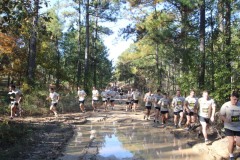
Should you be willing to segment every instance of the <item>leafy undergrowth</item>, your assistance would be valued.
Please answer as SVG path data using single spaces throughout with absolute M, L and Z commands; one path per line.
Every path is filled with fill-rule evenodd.
M 72 137 L 73 133 L 71 126 L 64 125 L 56 122 L 52 123 L 28 123 L 9 121 L 5 121 L 0 123 L 0 151 L 1 159 L 13 159 L 17 160 L 24 159 L 54 159 L 58 157 L 61 153 L 64 146 L 68 140 Z

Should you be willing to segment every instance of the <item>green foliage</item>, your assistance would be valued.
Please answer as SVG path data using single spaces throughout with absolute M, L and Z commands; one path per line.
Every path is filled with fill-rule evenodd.
M 3 159 L 11 157 L 13 159 L 17 158 L 20 154 L 23 149 L 22 145 L 23 146 L 28 146 L 28 140 L 25 139 L 33 132 L 31 131 L 33 131 L 31 127 L 26 125 L 27 124 L 21 123 L 11 122 L 7 120 L 2 121 L 4 122 L 0 122 L 0 141 L 1 145 L 0 150 L 1 158 Z

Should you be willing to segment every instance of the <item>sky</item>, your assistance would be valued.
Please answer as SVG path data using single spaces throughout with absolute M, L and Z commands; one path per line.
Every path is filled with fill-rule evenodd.
M 118 33 L 120 29 L 126 27 L 130 22 L 126 19 L 121 19 L 116 22 L 106 22 L 100 25 L 109 27 L 113 32 L 113 34 L 109 36 L 102 36 L 104 44 L 108 48 L 109 54 L 109 60 L 112 60 L 114 66 L 116 65 L 117 59 L 121 54 L 123 52 L 130 46 L 133 41 L 132 39 L 126 40 L 125 40 L 121 37 L 120 37 Z M 49 7 L 47 8 L 52 8 L 57 1 L 58 0 L 50 0 L 48 1 Z M 45 6 L 42 10 L 46 10 Z
M 103 40 L 105 45 L 106 45 L 109 50 L 109 60 L 113 60 L 113 64 L 115 65 L 117 61 L 118 56 L 120 56 L 122 52 L 123 52 L 130 47 L 129 46 L 133 43 L 133 41 L 132 39 L 126 40 L 119 36 L 119 29 L 120 29 L 127 26 L 130 22 L 129 21 L 125 19 L 120 19 L 122 20 L 119 20 L 115 23 L 106 23 L 101 25 L 106 26 L 108 26 L 113 32 L 113 34 L 109 36 L 103 36 Z

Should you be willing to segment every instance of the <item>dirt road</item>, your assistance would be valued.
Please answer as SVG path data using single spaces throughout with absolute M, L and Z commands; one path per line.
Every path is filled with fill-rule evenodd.
M 13 120 L 23 123 L 27 123 L 35 126 L 35 132 L 30 136 L 31 142 L 21 153 L 22 154 L 14 159 L 48 159 L 71 160 L 91 160 L 112 160 L 121 159 L 128 160 L 132 159 L 139 160 L 146 160 L 157 159 L 166 160 L 171 159 L 188 160 L 192 159 L 197 160 L 210 159 L 222 159 L 227 156 L 226 143 L 226 139 L 217 140 L 213 137 L 214 142 L 208 146 L 201 142 L 204 140 L 196 138 L 196 132 L 189 132 L 182 129 L 173 129 L 173 125 L 170 121 L 165 128 L 159 124 L 153 123 L 153 119 L 148 121 L 143 119 L 143 112 L 141 108 L 136 112 L 126 112 L 123 105 L 116 105 L 114 110 L 105 111 L 101 109 L 97 112 L 89 111 L 85 113 L 76 113 L 60 114 L 58 118 L 48 117 L 37 118 L 35 117 L 17 118 Z

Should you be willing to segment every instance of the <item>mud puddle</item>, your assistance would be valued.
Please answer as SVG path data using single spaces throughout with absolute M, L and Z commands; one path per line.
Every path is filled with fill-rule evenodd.
M 154 128 L 148 123 L 127 123 L 107 122 L 106 121 L 99 123 L 92 123 L 90 122 L 84 125 L 75 125 L 75 134 L 74 138 L 70 141 L 67 147 L 63 157 L 59 158 L 62 160 L 86 160 L 90 159 L 101 160 L 128 160 L 132 159 L 137 160 L 149 160 L 153 159 L 170 160 L 190 160 L 192 159 L 196 160 L 200 160 L 205 159 L 200 155 L 193 151 L 187 143 L 187 139 L 176 139 L 173 135 L 168 132 L 164 131 L 160 128 Z

